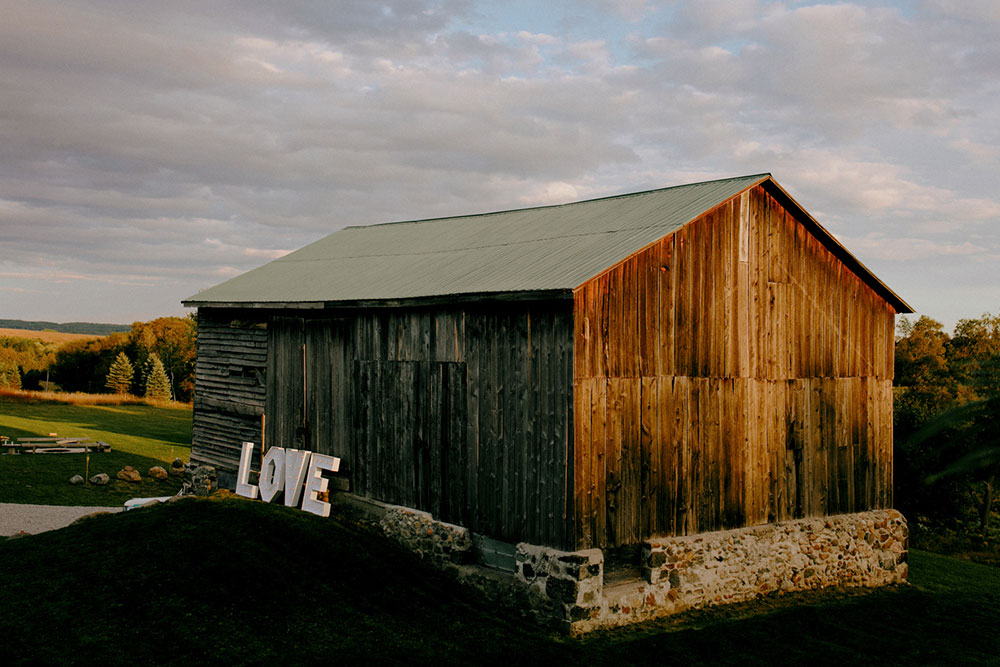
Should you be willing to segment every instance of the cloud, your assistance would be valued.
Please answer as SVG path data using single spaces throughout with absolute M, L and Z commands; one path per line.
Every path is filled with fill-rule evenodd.
M 906 7 L 877 3 L 601 0 L 547 5 L 531 14 L 494 16 L 518 7 L 447 0 L 367 2 L 247 1 L 156 3 L 143 0 L 53 3 L 9 1 L 0 28 L 0 144 L 0 234 L 8 255 L 54 286 L 61 276 L 101 276 L 101 284 L 126 283 L 134 288 L 106 301 L 131 302 L 135 320 L 144 309 L 179 308 L 179 299 L 347 225 L 478 212 L 634 191 L 696 180 L 769 171 L 830 230 L 859 244 L 855 252 L 875 270 L 930 258 L 980 258 L 996 251 L 995 226 L 1000 219 L 1000 113 L 994 80 L 1000 65 L 995 2 L 925 3 Z M 101 305 L 72 290 L 82 279 L 57 283 L 69 296 L 42 304 L 57 311 Z M 38 309 L 39 304 L 11 299 L 11 308 Z M 970 243 L 985 248 L 986 255 L 962 252 Z M 35 319 L 60 319 L 60 312 L 47 312 Z

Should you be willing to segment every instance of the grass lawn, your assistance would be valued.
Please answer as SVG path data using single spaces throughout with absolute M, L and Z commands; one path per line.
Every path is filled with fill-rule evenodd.
M 494 608 L 375 533 L 337 516 L 325 519 L 280 506 L 231 498 L 220 500 L 188 500 L 113 516 L 102 516 L 56 531 L 0 543 L 0 663 L 201 664 L 316 664 L 555 665 L 712 664 L 769 665 L 918 664 L 996 664 L 1000 649 L 1000 570 L 923 552 L 911 552 L 911 587 L 862 595 L 807 595 L 767 599 L 760 605 L 740 605 L 576 639 L 556 635 Z
M 173 478 L 161 482 L 147 477 L 146 473 L 151 466 L 160 465 L 168 468 L 174 457 L 189 460 L 191 437 L 192 413 L 188 407 L 158 407 L 143 405 L 77 405 L 61 403 L 27 402 L 0 398 L 0 434 L 11 438 L 44 436 L 53 432 L 66 437 L 83 436 L 113 445 L 111 453 L 91 453 L 89 463 L 89 475 L 105 472 L 114 480 L 106 486 L 72 486 L 67 482 L 73 474 L 85 474 L 86 458 L 85 454 L 34 454 L 0 455 L 0 502 L 68 505 L 117 506 L 129 498 L 170 495 L 179 490 L 179 479 Z M 136 484 L 117 480 L 114 475 L 126 465 L 131 465 L 143 474 L 143 482 Z

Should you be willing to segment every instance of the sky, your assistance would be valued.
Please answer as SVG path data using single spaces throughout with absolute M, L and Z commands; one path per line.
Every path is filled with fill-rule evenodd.
M 806 210 L 917 311 L 952 327 L 959 319 L 1000 312 L 1000 2 L 989 0 L 886 2 L 769 2 L 749 0 L 612 0 L 477 2 L 471 0 L 219 1 L 108 0 L 103 2 L 0 0 L 0 318 L 125 323 L 187 313 L 180 300 L 347 226 L 552 204 L 768 171 Z

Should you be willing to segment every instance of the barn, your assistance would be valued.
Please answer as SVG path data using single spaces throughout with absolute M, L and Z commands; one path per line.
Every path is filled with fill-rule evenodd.
M 892 507 L 892 398 L 894 315 L 912 310 L 815 220 L 767 173 L 553 206 L 344 228 L 315 243 L 187 299 L 185 305 L 199 308 L 192 461 L 235 473 L 243 440 L 310 450 L 339 457 L 338 488 L 354 496 L 424 512 L 430 518 L 503 544 L 526 544 L 574 553 L 653 544 L 654 540 L 884 510 Z

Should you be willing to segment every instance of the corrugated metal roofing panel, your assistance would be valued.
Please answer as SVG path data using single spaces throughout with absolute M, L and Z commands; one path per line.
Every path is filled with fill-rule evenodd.
M 188 298 L 185 303 L 196 305 L 254 303 L 285 303 L 390 300 L 468 294 L 571 290 L 636 251 L 768 177 L 766 173 L 561 205 L 466 216 L 345 228 L 284 257 Z

